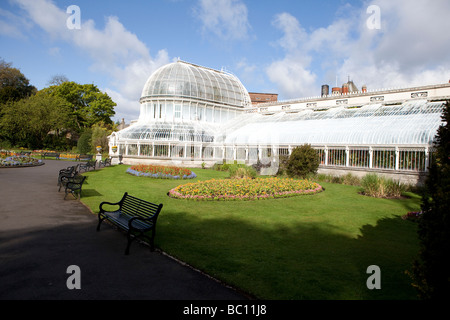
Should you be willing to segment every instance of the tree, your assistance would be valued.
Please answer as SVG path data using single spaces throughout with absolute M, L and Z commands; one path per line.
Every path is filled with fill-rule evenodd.
M 52 96 L 39 91 L 37 94 L 18 101 L 9 101 L 4 105 L 0 122 L 0 131 L 3 137 L 7 139 L 11 144 L 31 148 L 40 148 L 44 146 L 44 142 L 50 132 L 55 136 L 59 136 L 65 133 L 67 126 L 71 122 L 70 108 L 69 104 L 63 98 Z
M 59 85 L 65 82 L 69 82 L 69 80 L 65 75 L 61 74 L 57 74 L 53 76 L 52 76 L 48 83 L 47 84 L 48 86 Z
M 442 117 L 444 123 L 438 130 L 435 143 L 436 151 L 434 160 L 430 166 L 428 175 L 422 197 L 422 215 L 419 221 L 418 234 L 420 242 L 420 249 L 418 258 L 414 261 L 412 269 L 409 273 L 413 280 L 413 285 L 418 291 L 419 297 L 423 299 L 450 299 L 450 263 L 448 257 L 450 250 L 450 128 L 449 124 L 450 120 L 450 100 L 447 100 Z
M 0 59 L 0 106 L 4 104 L 8 101 L 17 101 L 24 98 L 28 97 L 37 92 L 35 87 L 29 84 L 29 80 L 23 75 L 19 69 L 13 68 L 10 66 L 13 64 L 5 62 L 3 59 Z
M 72 112 L 74 116 L 74 121 L 71 126 L 72 129 L 79 133 L 83 131 L 85 128 L 89 128 L 96 123 L 102 122 L 106 124 L 112 124 L 111 118 L 115 113 L 113 108 L 117 105 L 107 94 L 102 92 L 93 84 L 86 84 L 82 85 L 74 82 L 64 82 L 58 85 L 54 85 L 47 88 L 43 89 L 46 93 L 63 98 L 71 105 Z
M 107 138 L 113 131 L 116 126 L 114 123 L 111 127 L 111 125 L 106 125 L 101 122 L 94 124 L 91 128 L 92 132 L 91 141 L 92 148 L 92 152 L 95 152 L 96 147 L 98 146 L 102 147 L 102 150 L 108 150 L 108 138 Z
M 287 172 L 289 176 L 305 178 L 310 174 L 314 174 L 317 172 L 319 165 L 319 158 L 316 150 L 312 148 L 310 144 L 304 144 L 304 145 L 294 148 L 289 158 L 287 166 Z
M 85 129 L 85 131 L 83 132 L 78 140 L 77 145 L 78 152 L 82 154 L 86 154 L 91 152 L 92 150 L 92 144 L 91 146 L 92 138 L 92 130 L 90 129 Z

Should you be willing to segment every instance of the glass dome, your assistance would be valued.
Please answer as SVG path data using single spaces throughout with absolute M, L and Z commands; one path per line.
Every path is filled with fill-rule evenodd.
M 179 61 L 166 65 L 160 68 L 149 77 L 143 89 L 141 97 L 141 103 L 157 98 L 167 97 L 177 98 L 190 99 L 223 105 L 233 107 L 245 108 L 251 106 L 251 101 L 247 91 L 238 78 L 229 73 L 199 66 L 178 60 Z

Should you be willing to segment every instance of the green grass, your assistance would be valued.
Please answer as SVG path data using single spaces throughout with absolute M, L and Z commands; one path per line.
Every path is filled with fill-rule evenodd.
M 360 187 L 327 183 L 320 183 L 326 191 L 313 195 L 306 195 L 288 198 L 248 201 L 194 201 L 169 198 L 167 192 L 180 184 L 215 178 L 227 178 L 228 173 L 211 170 L 193 169 L 198 177 L 188 181 L 145 178 L 124 173 L 128 166 L 109 167 L 86 173 L 87 183 L 83 188 L 82 201 L 97 213 L 101 201 L 119 201 L 125 191 L 133 195 L 164 206 L 159 218 L 155 244 L 163 251 L 231 285 L 241 289 L 261 299 L 415 299 L 416 295 L 405 272 L 410 266 L 418 251 L 417 226 L 414 222 L 402 220 L 401 215 L 420 208 L 420 197 L 410 193 L 410 198 L 398 200 L 367 197 L 359 194 Z M 371 265 L 378 265 L 381 270 L 381 290 L 370 290 L 366 287 L 367 269 Z

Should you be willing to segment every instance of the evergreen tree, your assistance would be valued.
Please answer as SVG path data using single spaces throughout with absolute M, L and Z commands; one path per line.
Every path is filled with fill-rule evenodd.
M 412 270 L 408 273 L 413 277 L 413 285 L 418 291 L 420 299 L 450 299 L 450 261 L 448 258 L 450 254 L 450 129 L 449 125 L 450 119 L 450 99 L 446 103 L 442 117 L 444 124 L 440 126 L 437 135 L 435 145 L 436 149 L 435 153 L 435 157 L 429 169 L 429 174 L 427 178 L 422 203 L 422 209 L 423 213 L 419 223 L 418 233 L 420 241 L 420 249 L 419 256 L 414 262 Z

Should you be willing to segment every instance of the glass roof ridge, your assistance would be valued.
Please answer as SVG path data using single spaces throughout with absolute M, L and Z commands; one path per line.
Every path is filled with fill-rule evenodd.
M 215 72 L 223 74 L 227 74 L 232 75 L 231 73 L 223 71 L 224 70 L 218 70 L 213 68 L 207 67 L 200 65 L 189 62 L 182 60 L 177 60 L 177 63 L 181 63 L 189 65 L 195 67 L 204 69 Z

